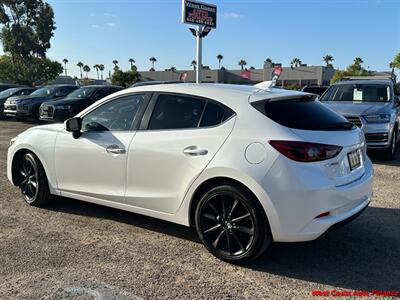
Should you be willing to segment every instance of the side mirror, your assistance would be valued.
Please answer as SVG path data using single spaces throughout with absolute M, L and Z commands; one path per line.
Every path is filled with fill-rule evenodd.
M 72 132 L 74 138 L 76 139 L 80 137 L 81 136 L 82 120 L 81 118 L 75 117 L 67 120 L 65 124 L 66 131 L 71 132 Z

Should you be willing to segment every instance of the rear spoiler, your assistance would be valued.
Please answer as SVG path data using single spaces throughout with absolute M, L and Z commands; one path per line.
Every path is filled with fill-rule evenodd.
M 254 87 L 264 90 L 268 90 L 274 86 L 273 81 L 264 81 L 254 85 Z

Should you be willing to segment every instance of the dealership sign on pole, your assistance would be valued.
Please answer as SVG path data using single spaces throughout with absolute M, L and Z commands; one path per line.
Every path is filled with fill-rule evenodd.
M 190 30 L 197 40 L 197 56 L 196 83 L 201 83 L 202 57 L 202 38 L 206 36 L 210 32 L 212 28 L 216 28 L 217 20 L 217 6 L 205 3 L 195 1 L 191 0 L 182 0 L 182 22 L 184 23 L 197 25 L 197 29 L 190 28 Z

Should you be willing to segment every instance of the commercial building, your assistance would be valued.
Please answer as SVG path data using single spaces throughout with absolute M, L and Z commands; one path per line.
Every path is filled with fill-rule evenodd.
M 234 83 L 253 84 L 272 79 L 274 68 L 277 64 L 265 63 L 263 69 L 230 70 L 223 68 L 219 70 L 203 69 L 202 74 L 202 81 L 210 83 Z M 299 67 L 283 67 L 283 71 L 277 83 L 278 86 L 300 86 L 311 85 L 315 86 L 328 85 L 336 70 L 330 67 L 318 66 L 309 66 L 303 65 Z M 175 80 L 180 80 L 181 74 L 183 73 L 187 73 L 186 81 L 193 82 L 196 80 L 196 75 L 194 70 L 166 70 L 164 71 L 139 71 L 143 81 L 154 80 L 164 81 Z

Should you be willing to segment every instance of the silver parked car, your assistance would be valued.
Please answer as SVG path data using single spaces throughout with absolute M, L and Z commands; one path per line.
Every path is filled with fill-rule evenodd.
M 378 149 L 384 152 L 387 159 L 393 159 L 399 137 L 400 111 L 400 98 L 396 86 L 392 80 L 376 80 L 367 79 L 363 80 L 352 80 L 342 81 L 330 86 L 326 92 L 321 96 L 320 100 L 325 104 L 338 113 L 342 114 L 348 120 L 363 130 L 368 148 L 373 149 Z

